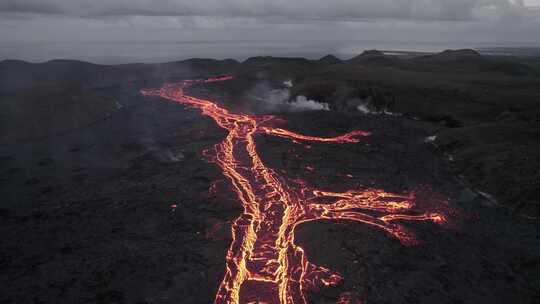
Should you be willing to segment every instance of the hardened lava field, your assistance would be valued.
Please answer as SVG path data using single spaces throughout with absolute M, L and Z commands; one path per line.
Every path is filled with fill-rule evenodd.
M 445 215 L 434 212 L 408 212 L 414 209 L 414 194 L 404 195 L 392 194 L 379 189 L 352 190 L 344 192 L 323 191 L 306 186 L 299 188 L 291 187 L 273 169 L 266 167 L 259 155 L 254 137 L 259 133 L 263 133 L 296 141 L 354 144 L 371 133 L 363 131 L 354 131 L 337 137 L 327 138 L 302 135 L 279 128 L 265 127 L 272 118 L 267 116 L 260 118 L 248 115 L 231 113 L 214 102 L 185 95 L 183 89 L 197 81 L 186 81 L 181 83 L 166 85 L 160 89 L 141 91 L 145 96 L 159 96 L 177 103 L 199 108 L 203 115 L 209 116 L 222 128 L 228 131 L 226 138 L 205 154 L 222 169 L 242 205 L 244 211 L 232 224 L 232 243 L 227 253 L 225 275 L 216 295 L 214 303 L 245 303 L 300 304 L 307 303 L 305 291 L 317 288 L 321 285 L 330 286 L 339 283 L 342 277 L 328 269 L 310 263 L 303 249 L 295 244 L 295 227 L 302 223 L 320 220 L 347 220 L 369 225 L 382 230 L 405 245 L 414 245 L 416 238 L 397 221 L 431 221 L 437 223 L 445 223 Z M 229 80 L 228 76 L 217 79 L 210 79 L 202 82 Z M 333 203 L 321 203 L 324 198 L 333 198 Z M 371 215 L 363 211 L 374 211 L 378 215 Z M 344 297 L 337 301 L 343 303 Z

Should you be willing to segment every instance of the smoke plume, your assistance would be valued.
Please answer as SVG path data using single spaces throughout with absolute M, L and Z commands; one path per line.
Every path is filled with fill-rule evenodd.
M 260 82 L 252 89 L 247 94 L 248 97 L 254 99 L 258 104 L 258 109 L 264 112 L 292 112 L 315 111 L 319 110 L 330 111 L 328 103 L 323 103 L 313 100 L 301 95 L 292 97 L 290 90 L 292 86 L 292 80 L 285 80 L 281 86 L 277 88 L 268 82 Z

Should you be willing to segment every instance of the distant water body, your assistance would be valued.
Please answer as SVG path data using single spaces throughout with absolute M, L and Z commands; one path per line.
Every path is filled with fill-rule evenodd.
M 103 64 L 116 64 L 140 62 L 145 63 L 163 62 L 181 60 L 191 58 L 210 58 L 223 59 L 230 58 L 242 60 L 252 56 L 274 56 L 301 57 L 316 59 L 328 54 L 333 54 L 343 59 L 350 58 L 368 49 L 375 49 L 391 51 L 428 52 L 438 52 L 446 49 L 473 48 L 487 54 L 540 56 L 540 47 L 536 46 L 517 47 L 510 45 L 451 43 L 405 42 L 355 41 L 340 42 L 332 41 L 158 41 L 150 42 L 44 42 L 10 43 L 2 42 L 0 49 L 0 60 L 9 59 L 18 59 L 33 62 L 41 62 L 53 59 L 74 59 Z

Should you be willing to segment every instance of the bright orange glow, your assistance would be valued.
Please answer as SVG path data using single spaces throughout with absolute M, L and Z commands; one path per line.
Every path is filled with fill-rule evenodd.
M 264 132 L 271 135 L 277 136 L 294 140 L 300 140 L 318 142 L 324 142 L 347 143 L 357 143 L 361 140 L 357 137 L 362 137 L 371 135 L 371 132 L 359 131 L 360 130 L 350 132 L 346 134 L 340 136 L 328 138 L 315 137 L 311 136 L 302 135 L 289 131 L 282 129 L 277 128 L 261 127 L 260 129 Z
M 185 95 L 183 89 L 195 83 L 229 80 L 230 76 L 206 80 L 187 81 L 175 84 L 168 84 L 159 89 L 142 90 L 142 94 L 149 96 L 158 96 L 177 103 L 201 109 L 203 114 L 212 118 L 222 128 L 228 130 L 228 135 L 207 154 L 222 170 L 245 210 L 232 224 L 232 242 L 227 252 L 225 274 L 215 297 L 215 303 L 244 303 L 307 304 L 306 295 L 307 290 L 317 291 L 320 287 L 336 285 L 343 279 L 340 275 L 326 268 L 317 266 L 309 262 L 303 249 L 294 243 L 295 228 L 302 223 L 321 220 L 344 220 L 362 223 L 381 229 L 405 245 L 416 244 L 416 238 L 397 222 L 406 220 L 444 222 L 443 214 L 415 212 L 415 194 L 403 195 L 388 193 L 383 190 L 375 189 L 351 190 L 343 193 L 312 189 L 299 180 L 295 189 L 272 169 L 265 166 L 257 151 L 255 137 L 259 132 L 297 141 L 324 142 L 347 144 L 359 143 L 362 137 L 369 136 L 369 132 L 355 131 L 336 137 L 326 138 L 302 135 L 285 130 L 260 125 L 272 119 L 268 116 L 260 117 L 231 113 L 214 102 Z M 348 303 L 346 298 L 342 298 L 340 303 Z

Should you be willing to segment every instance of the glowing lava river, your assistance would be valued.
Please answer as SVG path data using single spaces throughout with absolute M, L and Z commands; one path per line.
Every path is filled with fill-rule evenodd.
M 308 136 L 268 126 L 269 116 L 257 116 L 232 113 L 214 102 L 185 95 L 183 90 L 191 84 L 227 80 L 231 77 L 222 77 L 213 79 L 193 81 L 189 80 L 174 84 L 168 84 L 159 89 L 149 89 L 140 91 L 147 96 L 159 96 L 173 102 L 198 108 L 205 115 L 210 117 L 222 128 L 228 131 L 226 138 L 205 154 L 221 168 L 224 175 L 230 180 L 232 187 L 243 207 L 243 212 L 232 224 L 232 243 L 227 252 L 225 274 L 215 297 L 215 303 L 247 303 L 298 304 L 307 303 L 306 293 L 321 286 L 336 285 L 342 279 L 340 275 L 325 268 L 316 266 L 309 262 L 303 249 L 295 244 L 295 227 L 302 223 L 320 220 L 343 220 L 363 223 L 382 230 L 405 245 L 411 245 L 416 242 L 415 237 L 397 222 L 404 221 L 432 221 L 439 224 L 445 221 L 443 214 L 416 211 L 414 194 L 405 195 L 388 193 L 379 189 L 368 189 L 352 190 L 341 193 L 308 188 L 308 186 L 291 186 L 271 168 L 266 167 L 258 153 L 255 138 L 259 133 L 298 141 L 319 142 L 342 144 L 356 144 L 371 133 L 362 131 L 354 131 L 341 136 L 326 138 Z

